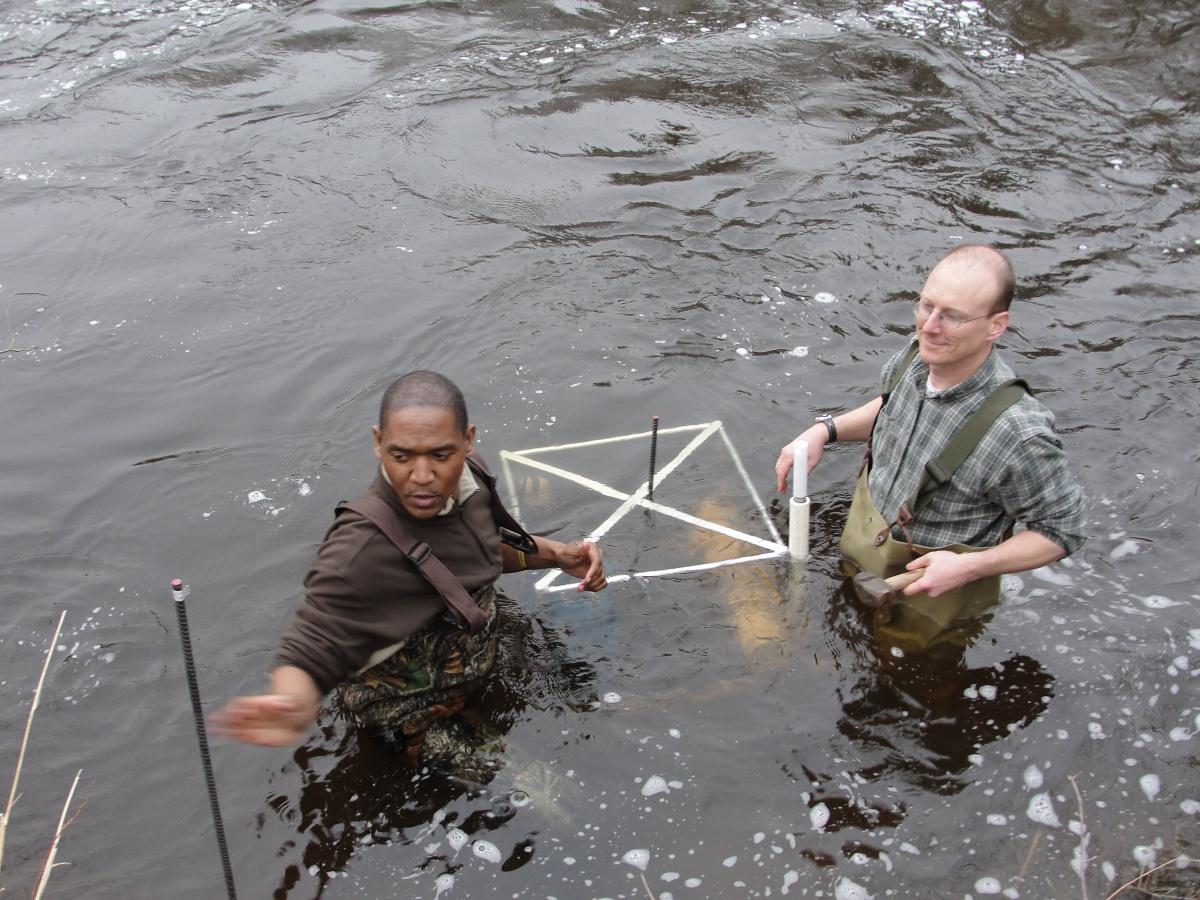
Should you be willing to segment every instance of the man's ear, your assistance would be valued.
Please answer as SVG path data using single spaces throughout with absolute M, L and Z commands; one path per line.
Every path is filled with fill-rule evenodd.
M 470 453 L 473 449 L 476 436 L 476 428 L 473 424 L 469 424 L 464 432 L 466 439 L 466 445 L 465 452 Z
M 381 441 L 382 441 L 382 434 L 378 425 L 373 425 L 372 429 L 374 448 L 374 452 L 377 458 L 382 460 L 383 456 Z
M 1010 312 L 1006 310 L 992 316 L 989 322 L 988 340 L 994 341 L 1001 337 L 1008 328 L 1011 320 Z

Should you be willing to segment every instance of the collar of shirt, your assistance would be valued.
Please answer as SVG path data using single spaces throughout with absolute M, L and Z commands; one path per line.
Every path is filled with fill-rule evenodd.
M 918 356 L 910 366 L 909 377 L 913 378 L 917 384 L 924 382 L 924 395 L 927 399 L 941 401 L 952 401 L 971 394 L 997 380 L 1001 380 L 1000 363 L 997 353 L 993 349 L 988 355 L 983 363 L 965 380 L 949 388 L 938 390 L 931 384 L 929 368 Z
M 456 504 L 460 505 L 464 503 L 475 493 L 480 489 L 469 465 L 464 464 L 457 486 L 457 500 L 453 497 L 449 498 L 438 515 L 443 516 L 452 512 Z M 393 486 L 385 470 L 381 463 L 380 474 L 388 484 Z

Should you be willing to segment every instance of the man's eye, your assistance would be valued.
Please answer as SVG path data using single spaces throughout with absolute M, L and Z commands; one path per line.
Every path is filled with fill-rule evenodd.
M 445 461 L 449 459 L 451 454 L 447 452 L 439 452 L 434 454 L 435 460 L 440 461 Z
M 406 462 L 408 458 L 406 454 L 395 453 L 392 458 L 397 462 Z

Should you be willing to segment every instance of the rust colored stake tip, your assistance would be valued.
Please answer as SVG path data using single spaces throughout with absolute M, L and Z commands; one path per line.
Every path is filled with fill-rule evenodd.
M 171 581 L 171 589 L 177 591 L 182 590 L 184 584 L 181 579 L 176 578 Z

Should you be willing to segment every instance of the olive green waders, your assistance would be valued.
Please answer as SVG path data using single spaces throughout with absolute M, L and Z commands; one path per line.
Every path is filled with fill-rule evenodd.
M 863 570 L 886 578 L 906 571 L 907 563 L 933 550 L 967 553 L 982 550 L 959 543 L 941 547 L 922 546 L 893 536 L 893 528 L 900 528 L 907 538 L 907 527 L 924 510 L 936 489 L 949 480 L 1002 412 L 1018 400 L 1028 389 L 1024 382 L 1016 378 L 997 387 L 974 414 L 967 419 L 938 456 L 928 461 L 915 497 L 901 507 L 897 521 L 889 523 L 881 515 L 870 496 L 869 483 L 871 452 L 869 443 L 839 547 L 850 576 Z M 991 575 L 935 597 L 922 592 L 875 611 L 875 632 L 882 649 L 897 648 L 906 654 L 960 655 L 982 630 L 1000 598 L 1000 577 Z M 884 402 L 918 351 L 915 344 L 898 368 L 883 394 Z

